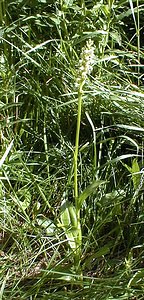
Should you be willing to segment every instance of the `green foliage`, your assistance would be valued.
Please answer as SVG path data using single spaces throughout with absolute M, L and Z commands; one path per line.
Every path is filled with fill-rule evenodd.
M 61 226 L 62 226 L 64 230 L 69 244 L 71 249 L 75 252 L 76 252 L 77 247 L 76 238 L 77 240 L 78 230 L 78 222 L 77 218 L 76 211 L 75 207 L 70 203 L 67 201 L 63 203 L 62 202 L 61 211 Z
M 140 170 L 139 165 L 137 161 L 137 158 L 134 158 L 132 162 L 132 167 L 127 166 L 129 165 L 124 164 L 124 165 L 132 175 L 132 178 L 134 189 L 137 190 L 139 186 L 140 182 Z
M 110 0 L 96 1 L 48 0 L 18 1 L 1 0 L 0 6 L 0 175 L 0 299 L 7 299 L 108 299 L 143 299 L 143 261 L 144 241 L 143 237 L 144 223 L 143 184 L 144 180 L 143 163 L 144 106 L 143 67 L 144 58 L 143 49 L 143 29 L 144 7 L 142 1 Z M 83 57 L 83 50 L 90 39 L 92 40 L 94 54 L 91 71 L 86 70 L 88 63 L 82 65 L 80 61 Z

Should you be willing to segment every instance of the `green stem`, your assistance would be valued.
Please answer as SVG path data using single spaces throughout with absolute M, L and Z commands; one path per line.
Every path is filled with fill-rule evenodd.
M 78 94 L 78 110 L 77 119 L 76 138 L 75 143 L 74 162 L 74 187 L 75 205 L 76 209 L 77 225 L 77 232 L 78 232 L 76 241 L 77 247 L 75 258 L 75 264 L 77 271 L 81 275 L 80 265 L 81 255 L 81 246 L 82 240 L 81 229 L 80 214 L 80 210 L 78 204 L 78 195 L 79 197 L 78 188 L 78 161 L 79 143 L 80 130 L 81 116 L 82 105 L 83 93 L 83 88 L 82 90 L 85 81 L 83 80 L 82 80 L 79 87 Z
M 77 120 L 76 137 L 75 144 L 74 161 L 74 189 L 75 203 L 76 211 L 78 211 L 78 159 L 79 143 L 80 129 L 81 117 L 82 101 L 82 96 L 83 92 L 82 88 L 84 84 L 84 82 L 82 81 L 79 88 L 78 95 L 78 109 Z

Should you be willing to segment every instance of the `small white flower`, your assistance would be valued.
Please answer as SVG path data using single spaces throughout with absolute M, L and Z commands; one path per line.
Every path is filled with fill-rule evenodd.
M 79 84 L 84 84 L 84 82 L 86 79 L 87 75 L 91 72 L 93 68 L 94 58 L 94 51 L 93 42 L 94 41 L 90 40 L 88 41 L 87 41 L 86 45 L 82 50 L 81 57 L 79 63 L 79 68 L 77 82 Z

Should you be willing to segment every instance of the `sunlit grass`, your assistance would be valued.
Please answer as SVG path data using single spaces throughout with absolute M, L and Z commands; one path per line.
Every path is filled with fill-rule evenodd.
M 0 1 L 0 109 L 0 145 L 1 149 L 0 164 L 0 268 L 0 299 L 108 299 L 143 299 L 144 286 L 143 281 L 143 242 L 144 219 L 143 190 L 144 174 L 143 170 L 144 100 L 143 77 L 143 41 L 142 37 L 144 8 L 141 1 L 125 1 L 121 0 L 101 1 L 34 1 L 30 3 L 19 0 L 15 2 L 7 1 Z M 81 54 L 90 39 L 93 43 L 94 51 L 92 70 L 79 79 Z

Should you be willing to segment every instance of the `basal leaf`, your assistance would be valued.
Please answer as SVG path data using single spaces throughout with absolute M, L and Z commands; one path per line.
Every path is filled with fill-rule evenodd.
M 61 209 L 61 213 L 60 217 L 61 221 L 61 225 L 64 231 L 68 241 L 69 245 L 71 249 L 76 250 L 77 246 L 77 237 L 80 229 L 77 228 L 77 219 L 75 207 L 74 208 L 73 204 L 68 201 L 64 201 L 62 204 Z

